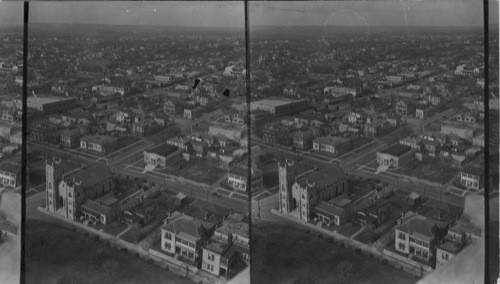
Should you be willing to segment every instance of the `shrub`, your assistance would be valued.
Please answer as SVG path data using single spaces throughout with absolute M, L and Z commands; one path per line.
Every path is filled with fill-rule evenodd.
M 321 240 L 323 238 L 323 234 L 320 233 L 318 236 Z
M 330 243 L 334 243 L 334 241 L 333 237 L 329 237 L 331 238 L 328 238 L 328 242 Z
M 154 261 L 152 259 L 148 259 L 147 262 L 149 264 L 154 264 Z
M 120 251 L 124 253 L 127 253 L 127 249 L 125 248 L 121 248 Z
M 169 271 L 169 267 L 168 264 L 165 268 L 166 271 Z

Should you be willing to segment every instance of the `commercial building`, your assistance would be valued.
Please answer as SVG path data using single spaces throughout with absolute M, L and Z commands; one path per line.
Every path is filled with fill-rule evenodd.
M 80 143 L 80 141 L 81 133 L 79 128 L 74 128 L 72 129 L 66 129 L 62 131 L 61 130 L 60 138 L 60 142 L 64 147 L 73 148 L 77 148 Z
M 351 144 L 349 140 L 341 137 L 327 136 L 323 137 L 321 137 L 314 140 L 313 143 L 313 149 L 316 151 L 326 152 L 332 154 L 336 155 L 344 153 L 351 148 Z
M 208 134 L 212 136 L 216 136 L 220 135 L 225 137 L 230 140 L 237 141 L 239 141 L 245 135 L 246 131 L 246 126 L 239 126 L 239 127 L 227 125 L 218 124 L 214 124 L 209 126 Z
M 27 97 L 27 104 L 28 108 L 34 109 L 41 112 L 46 115 L 46 114 L 50 114 L 55 113 L 66 111 L 72 109 L 76 107 L 75 98 L 49 97 Z
M 80 148 L 93 152 L 100 154 L 105 154 L 117 149 L 119 145 L 117 139 L 113 137 L 101 135 L 93 135 L 89 136 L 85 136 L 80 139 Z
M 276 118 L 299 113 L 303 111 L 307 110 L 308 106 L 307 100 L 298 100 L 283 98 L 267 98 L 269 99 L 264 99 L 257 101 L 251 102 L 250 107 L 252 111 L 258 110 L 262 110 L 274 114 Z
M 123 87 L 119 87 L 107 85 L 96 85 L 98 86 L 93 86 L 92 89 L 93 92 L 98 92 L 102 95 L 108 95 L 116 93 L 118 93 L 123 96 L 125 94 L 125 90 Z
M 332 86 L 330 87 L 325 87 L 324 90 L 324 94 L 328 94 L 332 95 L 339 94 L 349 94 L 353 96 L 354 98 L 357 94 L 357 92 L 356 88 L 352 88 L 339 86 Z
M 454 125 L 448 124 L 450 125 L 442 125 L 441 128 L 441 133 L 447 135 L 451 135 L 453 134 L 459 136 L 459 137 L 467 140 L 471 140 L 475 135 L 477 131 L 473 128 L 459 125 Z
M 168 164 L 176 162 L 181 159 L 181 152 L 178 147 L 166 144 L 162 144 L 150 150 L 144 151 L 144 161 L 146 165 L 150 165 L 156 167 L 164 167 Z
M 399 144 L 395 144 L 386 148 L 383 150 L 377 152 L 377 162 L 379 166 L 393 167 L 396 168 L 400 167 L 412 161 L 413 160 L 414 150 L 410 147 Z

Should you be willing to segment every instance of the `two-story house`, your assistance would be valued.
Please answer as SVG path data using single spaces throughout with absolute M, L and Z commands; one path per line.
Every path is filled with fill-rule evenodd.
M 312 145 L 312 141 L 314 137 L 311 129 L 307 129 L 307 130 L 298 131 L 293 134 L 293 139 L 292 137 L 293 142 L 293 146 L 294 146 L 298 149 L 304 150 L 306 149 L 310 149 Z
M 177 255 L 180 260 L 199 267 L 199 263 L 202 255 L 202 249 L 206 242 L 213 234 L 215 227 L 213 223 L 201 220 L 185 215 L 179 215 L 171 219 L 170 221 L 168 217 L 165 221 L 166 223 L 161 228 L 161 249 L 166 252 L 173 255 Z
M 206 271 L 215 275 L 227 277 L 237 262 L 242 261 L 248 264 L 250 259 L 249 248 L 249 226 L 247 223 L 240 221 L 233 221 L 230 216 L 220 227 L 216 229 L 213 236 L 208 244 L 203 249 L 202 263 L 201 268 Z
M 236 166 L 229 171 L 228 176 L 228 184 L 235 189 L 246 191 L 248 190 L 247 182 L 248 180 L 248 176 L 249 172 L 247 168 Z M 262 187 L 263 183 L 262 177 L 263 177 L 262 171 L 258 169 L 251 169 L 251 187 L 252 191 Z
M 468 166 L 461 171 L 460 176 L 460 183 L 469 189 L 478 190 L 484 186 L 484 171 L 481 169 L 477 167 L 472 166 Z
M 428 262 L 435 257 L 436 249 L 436 245 L 438 245 L 447 232 L 448 228 L 448 224 L 445 222 L 437 221 L 417 214 L 408 220 L 400 224 L 395 227 L 395 249 L 399 252 L 412 255 L 417 258 Z
M 80 143 L 80 141 L 81 133 L 79 128 L 75 128 L 71 129 L 68 129 L 61 131 L 60 138 L 60 142 L 64 147 L 73 148 L 77 148 Z

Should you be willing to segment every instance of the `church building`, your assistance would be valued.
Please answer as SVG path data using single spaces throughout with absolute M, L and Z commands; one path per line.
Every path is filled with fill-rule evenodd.
M 333 165 L 316 172 L 297 178 L 297 172 L 293 162 L 286 161 L 278 163 L 279 169 L 279 209 L 281 213 L 289 214 L 301 220 L 309 222 L 313 216 L 312 211 L 321 201 L 329 201 L 347 191 L 347 177 L 343 170 L 338 165 Z
M 105 164 L 99 163 L 95 163 L 82 167 L 70 167 L 59 159 L 54 159 L 46 161 L 46 206 L 47 210 L 57 213 L 67 218 L 74 220 L 84 215 L 81 211 L 81 205 L 88 200 L 94 200 L 114 190 L 114 180 L 111 171 Z

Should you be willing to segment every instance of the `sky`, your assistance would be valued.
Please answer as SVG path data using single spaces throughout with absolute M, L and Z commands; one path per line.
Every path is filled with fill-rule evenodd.
M 482 1 L 474 1 L 460 0 L 456 1 L 426 0 L 390 0 L 386 1 L 345 1 L 329 2 L 325 1 L 311 2 L 306 1 L 268 2 L 250 2 L 250 26 L 292 26 L 296 25 L 347 26 L 472 26 L 483 27 L 483 10 Z
M 30 14 L 29 21 L 33 23 L 69 23 L 88 24 L 92 23 L 103 24 L 130 25 L 153 25 L 203 27 L 225 27 L 244 28 L 244 2 L 228 1 L 222 2 L 202 2 L 198 1 L 180 2 L 117 2 L 111 1 L 109 2 L 30 2 Z
M 483 23 L 483 10 L 482 1 L 466 0 L 387 0 L 383 1 L 267 1 L 253 1 L 249 3 L 250 26 L 292 26 L 299 25 L 340 26 L 474 26 L 481 27 Z M 187 26 L 222 27 L 244 27 L 244 1 L 198 1 L 174 2 L 109 2 L 30 2 L 30 23 L 76 23 L 85 24 L 94 23 L 105 24 Z M 22 24 L 22 2 L 0 2 L 0 24 Z M 489 5 L 491 11 L 490 22 L 498 24 L 498 0 L 491 0 Z
M 0 25 L 11 25 L 13 24 L 18 25 L 22 25 L 23 21 L 23 2 L 19 1 L 13 2 L 4 2 L 0 1 Z

